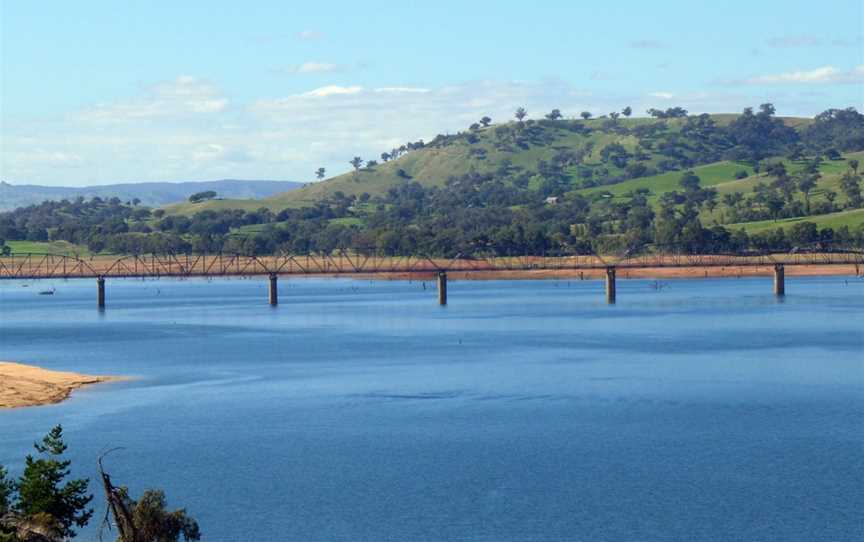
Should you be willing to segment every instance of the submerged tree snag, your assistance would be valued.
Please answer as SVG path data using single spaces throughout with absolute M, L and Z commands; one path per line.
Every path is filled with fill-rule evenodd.
M 98 464 L 107 503 L 106 513 L 102 526 L 110 529 L 112 524 L 109 515 L 113 517 L 118 533 L 118 542 L 179 542 L 181 535 L 185 541 L 200 541 L 200 531 L 197 522 L 186 514 L 184 508 L 168 512 L 165 494 L 160 490 L 146 490 L 138 501 L 131 499 L 127 488 L 114 486 L 108 474 L 104 470 L 101 459 L 111 451 L 99 457 Z

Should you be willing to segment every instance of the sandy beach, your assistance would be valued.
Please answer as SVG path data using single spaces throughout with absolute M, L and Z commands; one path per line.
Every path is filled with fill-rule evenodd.
M 73 390 L 89 385 L 98 383 L 121 380 L 122 378 L 110 376 L 97 376 L 47 370 L 33 366 L 9 362 L 0 362 L 0 409 L 43 405 L 57 403 L 67 399 Z

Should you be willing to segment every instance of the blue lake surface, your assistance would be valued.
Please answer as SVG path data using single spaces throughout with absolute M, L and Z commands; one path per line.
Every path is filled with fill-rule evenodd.
M 87 373 L 135 376 L 136 380 L 81 389 L 61 405 L 0 411 L 0 462 L 18 474 L 33 442 L 59 422 L 64 425 L 76 474 L 96 479 L 96 457 L 107 448 L 124 447 L 105 460 L 113 478 L 136 494 L 149 487 L 165 488 L 171 505 L 184 506 L 201 524 L 204 540 L 393 541 L 455 540 L 486 541 L 861 541 L 864 532 L 864 280 L 849 278 L 788 278 L 786 300 L 774 299 L 767 278 L 668 281 L 659 293 L 645 280 L 618 281 L 618 305 L 606 306 L 600 281 L 450 281 L 450 306 L 437 307 L 433 283 L 319 279 L 280 280 L 281 306 L 268 307 L 266 280 L 108 281 L 108 311 L 95 310 L 95 281 L 54 281 L 55 297 L 35 295 L 51 281 L 24 288 L 21 282 L 0 282 L 0 359 Z M 95 540 L 102 507 L 79 540 Z M 100 503 L 102 488 L 90 486 Z

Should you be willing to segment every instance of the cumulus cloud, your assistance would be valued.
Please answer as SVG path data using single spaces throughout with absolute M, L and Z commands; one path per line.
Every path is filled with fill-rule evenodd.
M 809 70 L 803 70 L 755 76 L 743 81 L 747 84 L 754 85 L 813 84 L 835 84 L 858 83 L 864 81 L 864 65 L 859 65 L 850 70 L 845 71 L 829 65 Z

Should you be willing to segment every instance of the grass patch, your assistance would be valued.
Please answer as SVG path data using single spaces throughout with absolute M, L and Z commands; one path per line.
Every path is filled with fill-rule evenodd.
M 787 229 L 800 222 L 811 222 L 817 225 L 819 228 L 830 227 L 835 230 L 846 225 L 851 230 L 862 227 L 864 227 L 864 209 L 856 209 L 827 214 L 785 219 L 733 224 L 725 225 L 726 229 L 735 230 L 743 228 L 749 234 L 761 232 L 768 230 L 781 229 Z
M 39 253 L 63 255 L 74 255 L 87 256 L 92 255 L 86 246 L 73 244 L 66 241 L 35 242 L 31 241 L 6 241 L 6 245 L 10 246 L 14 254 L 29 253 Z

